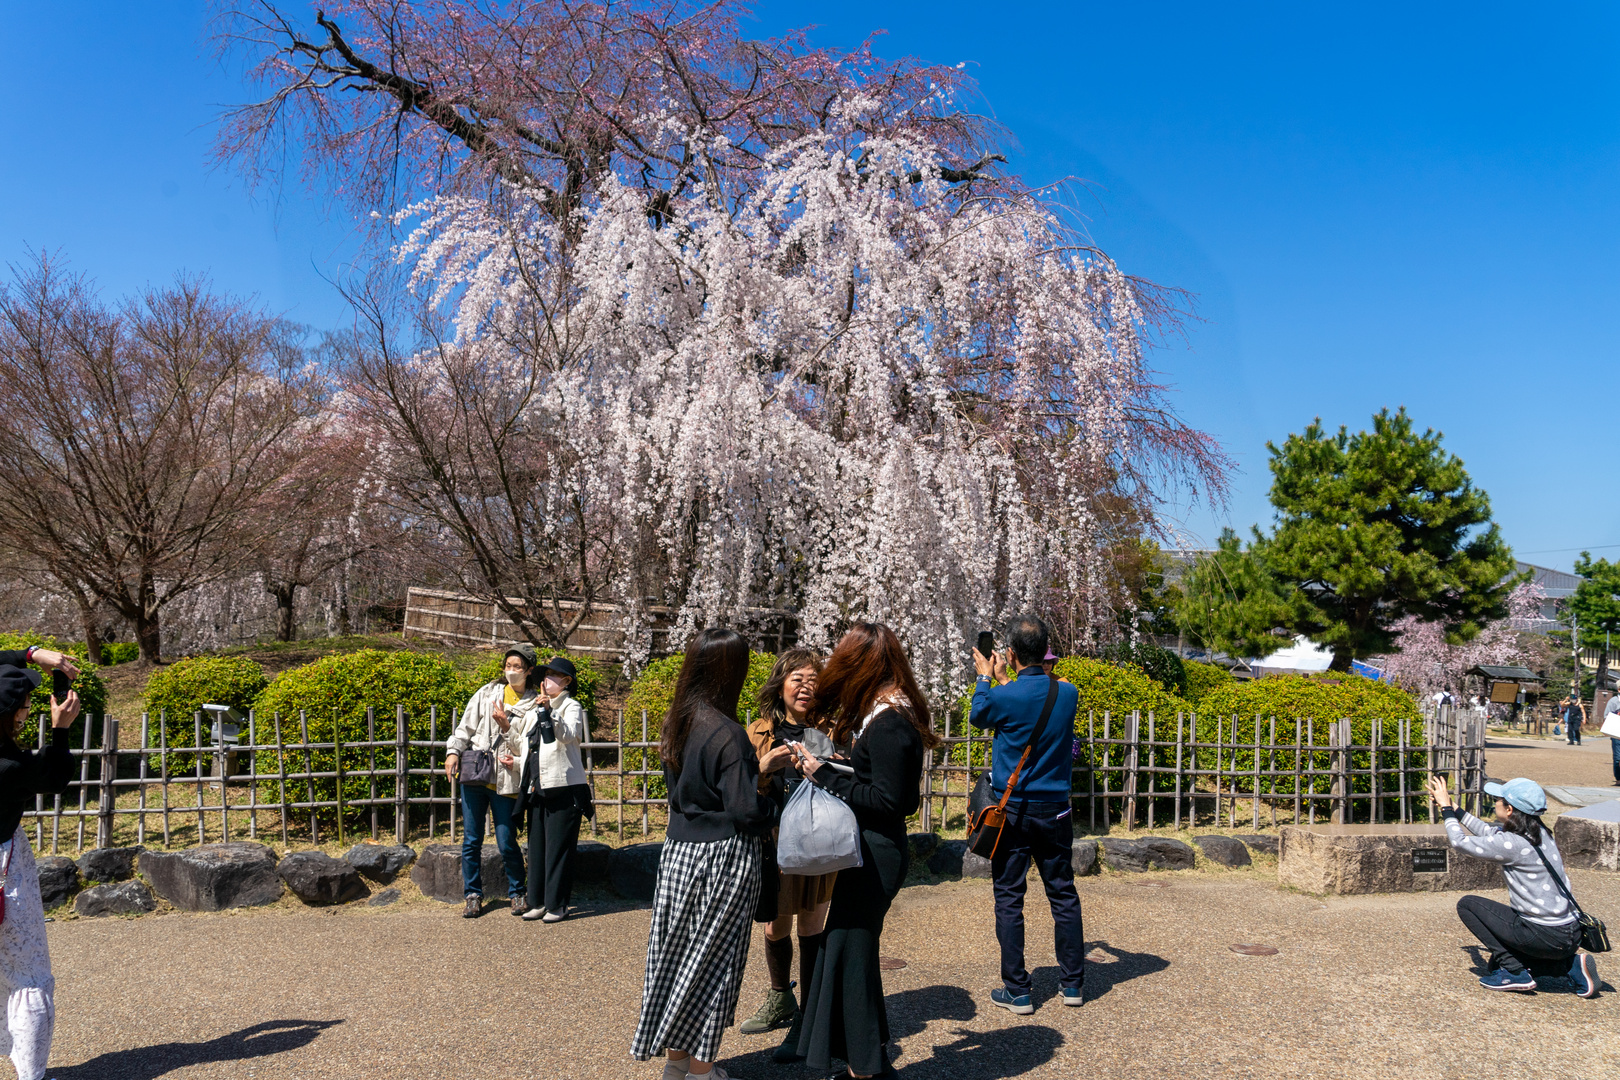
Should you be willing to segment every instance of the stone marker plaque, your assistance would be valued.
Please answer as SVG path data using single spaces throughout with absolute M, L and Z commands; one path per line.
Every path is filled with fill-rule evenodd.
M 1448 873 L 1448 849 L 1442 848 L 1419 848 L 1412 851 L 1412 872 L 1417 873 Z

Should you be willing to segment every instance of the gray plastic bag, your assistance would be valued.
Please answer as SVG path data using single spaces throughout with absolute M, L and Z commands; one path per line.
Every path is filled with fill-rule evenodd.
M 782 812 L 777 843 L 777 861 L 782 872 L 800 876 L 815 876 L 862 865 L 860 831 L 853 810 L 839 798 L 807 780 L 797 786 Z

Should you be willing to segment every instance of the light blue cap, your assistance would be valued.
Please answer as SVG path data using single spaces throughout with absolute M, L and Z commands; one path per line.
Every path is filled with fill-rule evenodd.
M 1504 784 L 1489 782 L 1484 785 L 1484 790 L 1487 794 L 1503 799 L 1512 807 L 1526 813 L 1538 815 L 1544 813 L 1547 807 L 1545 794 L 1540 785 L 1527 778 L 1513 778 Z

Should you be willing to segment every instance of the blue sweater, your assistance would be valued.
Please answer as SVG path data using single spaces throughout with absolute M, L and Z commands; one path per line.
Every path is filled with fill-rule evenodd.
M 989 678 L 979 678 L 972 700 L 969 719 L 974 726 L 994 730 L 992 782 L 998 800 L 1040 717 L 1049 688 L 1049 678 L 1038 665 L 1019 672 L 1017 680 L 1004 686 L 994 686 Z M 1026 799 L 1039 802 L 1067 802 L 1070 798 L 1073 763 L 1072 751 L 1073 727 L 1078 704 L 1078 689 L 1071 684 L 1060 682 L 1053 710 L 1039 745 L 1034 746 L 1013 794 L 1013 800 Z

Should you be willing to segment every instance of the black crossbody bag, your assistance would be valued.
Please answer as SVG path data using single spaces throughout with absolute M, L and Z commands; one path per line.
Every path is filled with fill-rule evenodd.
M 1563 877 L 1554 870 L 1539 844 L 1532 844 L 1541 860 L 1555 883 L 1575 910 L 1581 933 L 1581 944 L 1589 953 L 1598 953 L 1610 951 L 1611 947 L 1605 925 L 1602 920 L 1585 912 L 1574 899 L 1569 889 L 1564 883 Z

